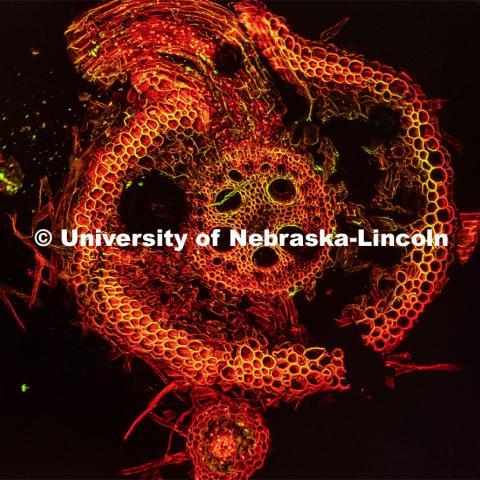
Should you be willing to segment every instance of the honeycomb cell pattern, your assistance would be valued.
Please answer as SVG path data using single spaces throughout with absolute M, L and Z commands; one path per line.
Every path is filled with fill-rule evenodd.
M 407 74 L 340 49 L 327 41 L 308 41 L 291 32 L 284 19 L 270 13 L 261 2 L 239 1 L 230 9 L 209 1 L 114 0 L 95 7 L 73 22 L 66 32 L 69 54 L 79 72 L 109 98 L 82 127 L 82 140 L 57 209 L 58 226 L 83 232 L 116 232 L 129 230 L 120 205 L 129 197 L 142 197 L 141 186 L 151 182 L 173 189 L 185 200 L 162 212 L 169 199 L 155 199 L 150 216 L 191 235 L 216 229 L 245 229 L 250 233 L 263 231 L 334 232 L 343 228 L 339 218 L 366 229 L 377 227 L 411 234 L 429 229 L 452 237 L 457 227 L 457 214 L 451 198 L 453 177 L 449 155 L 441 140 L 436 113 L 441 103 L 427 98 Z M 348 390 L 343 350 L 312 344 L 298 319 L 293 298 L 300 290 L 312 299 L 317 281 L 331 268 L 350 264 L 330 247 L 305 251 L 275 247 L 199 247 L 189 242 L 183 252 L 159 248 L 75 247 L 61 255 L 61 275 L 73 289 L 85 330 L 96 332 L 119 351 L 145 360 L 165 379 L 182 379 L 186 384 L 228 394 L 231 398 L 194 409 L 186 441 L 196 478 L 247 478 L 263 464 L 270 437 L 261 417 L 261 408 L 283 401 L 292 403 L 317 392 Z M 385 357 L 399 345 L 424 309 L 443 288 L 453 247 L 403 247 L 398 263 L 373 269 L 370 293 L 344 308 L 339 324 L 356 323 L 366 345 Z M 346 183 L 333 181 L 340 153 L 322 127 L 332 120 L 374 121 L 386 111 L 398 128 L 393 135 L 375 138 L 364 147 L 379 168 L 373 195 L 366 206 L 349 201 Z M 284 124 L 287 110 L 276 81 L 291 85 L 309 107 L 300 136 Z M 417 199 L 414 210 L 398 199 L 406 196 Z

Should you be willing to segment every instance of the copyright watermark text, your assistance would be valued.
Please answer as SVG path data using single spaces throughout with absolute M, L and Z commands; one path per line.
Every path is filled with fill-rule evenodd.
M 266 247 L 347 247 L 351 245 L 357 245 L 361 247 L 382 247 L 433 246 L 448 246 L 448 235 L 436 233 L 429 229 L 411 234 L 403 233 L 382 233 L 375 229 L 369 232 L 359 228 L 355 236 L 344 233 L 329 233 L 322 229 L 312 233 L 276 233 L 267 229 L 260 233 L 249 233 L 244 229 L 238 230 L 221 228 L 217 228 L 208 233 L 199 233 L 193 236 L 193 240 L 197 246 L 202 247 L 212 246 L 217 247 L 221 243 L 234 247 L 239 246 Z M 66 247 L 166 247 L 178 252 L 183 250 L 189 239 L 188 233 L 176 233 L 169 230 L 158 230 L 153 233 L 115 233 L 96 231 L 92 233 L 79 233 L 77 229 L 70 230 L 62 229 L 60 233 L 60 244 Z M 34 241 L 38 246 L 45 247 L 51 244 L 53 240 L 52 233 L 44 228 L 34 233 Z

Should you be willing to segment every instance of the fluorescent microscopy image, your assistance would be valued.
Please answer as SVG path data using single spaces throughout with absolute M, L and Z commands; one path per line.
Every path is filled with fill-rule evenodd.
M 296 405 L 314 394 L 333 399 L 352 391 L 352 362 L 343 332 L 354 332 L 355 341 L 381 364 L 387 385 L 392 387 L 396 376 L 419 370 L 458 370 L 453 363 L 416 364 L 404 343 L 408 332 L 417 324 L 427 306 L 441 293 L 454 260 L 467 264 L 479 240 L 480 212 L 460 213 L 454 202 L 454 176 L 448 138 L 440 128 L 438 114 L 444 101 L 428 98 L 409 74 L 336 45 L 335 39 L 346 19 L 311 40 L 297 35 L 287 21 L 256 0 L 240 0 L 227 5 L 204 0 L 111 0 L 86 9 L 65 31 L 69 59 L 96 94 L 81 94 L 86 106 L 81 124 L 73 128 L 73 148 L 69 170 L 55 199 L 43 182 L 33 228 L 49 219 L 54 241 L 49 250 L 38 250 L 11 218 L 17 236 L 35 253 L 34 287 L 29 302 L 32 307 L 40 298 L 41 285 L 62 283 L 74 299 L 77 318 L 84 332 L 99 336 L 120 358 L 142 360 L 164 386 L 124 433 L 127 443 L 139 425 L 149 419 L 172 432 L 165 455 L 122 470 L 123 474 L 160 478 L 164 467 L 189 462 L 193 479 L 246 479 L 259 474 L 275 442 L 264 415 L 284 403 Z M 375 231 L 412 234 L 430 231 L 448 236 L 448 245 L 391 247 L 382 250 L 359 247 L 230 246 L 228 229 L 278 233 L 354 232 L 362 228 L 370 239 Z M 61 246 L 58 241 L 62 229 L 90 232 L 150 233 L 159 230 L 189 234 L 184 250 L 163 247 Z M 328 336 L 315 335 L 300 313 L 299 296 L 307 303 L 341 290 L 343 285 L 332 277 L 365 273 L 362 293 L 345 299 Z M 0 192 L 11 195 L 22 186 L 21 167 L 0 157 Z M 218 246 L 201 247 L 190 239 L 217 229 L 221 232 Z M 315 329 L 325 321 L 321 304 L 314 312 Z M 13 314 L 11 289 L 0 294 Z M 164 404 L 173 400 L 178 408 L 172 413 Z

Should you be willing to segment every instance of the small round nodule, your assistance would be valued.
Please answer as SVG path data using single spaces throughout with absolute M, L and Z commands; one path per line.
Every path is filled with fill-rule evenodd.
M 217 48 L 214 55 L 214 61 L 217 71 L 223 75 L 230 76 L 236 73 L 243 65 L 243 55 L 242 51 L 239 46 L 229 43 L 224 43 Z
M 241 172 L 237 170 L 233 169 L 228 172 L 228 176 L 231 180 L 236 182 L 240 182 L 243 180 L 243 176 Z
M 237 210 L 241 206 L 242 202 L 241 194 L 230 189 L 227 189 L 220 191 L 215 200 L 215 206 L 218 212 L 227 212 Z
M 282 247 L 283 249 L 298 260 L 303 261 L 312 261 L 318 254 L 322 247 L 314 246 L 309 246 L 305 245 L 305 240 L 307 233 L 301 228 L 297 226 L 292 225 L 288 225 L 279 229 L 278 234 L 287 234 L 289 235 L 288 239 Z M 295 243 L 298 243 L 293 240 L 292 235 L 301 236 L 303 240 L 302 245 L 296 246 Z
M 278 232 L 279 235 L 286 234 L 290 237 L 294 234 L 296 235 L 300 235 L 304 238 L 306 234 L 304 230 L 297 226 L 292 225 L 288 225 L 281 228 Z M 300 246 L 294 246 L 290 244 L 290 240 L 288 240 L 282 248 L 286 251 L 294 255 L 300 255 L 304 254 L 308 247 Z
M 288 179 L 284 178 L 277 178 L 270 183 L 267 188 L 268 193 L 271 198 L 275 201 L 279 203 L 289 203 L 295 198 L 296 194 L 296 190 L 294 185 L 292 181 Z
M 221 253 L 225 253 L 228 252 L 234 248 L 235 247 L 230 244 L 230 227 L 218 227 L 219 231 L 220 229 L 217 245 L 211 247 L 216 251 Z
M 269 268 L 275 265 L 279 261 L 278 256 L 274 249 L 269 247 L 259 247 L 254 253 L 252 258 L 254 263 L 259 267 L 264 268 Z
M 262 415 L 245 401 L 239 400 L 237 405 L 230 401 L 220 401 L 197 407 L 192 416 L 192 423 L 188 430 L 186 439 L 187 451 L 191 458 L 195 471 L 195 478 L 212 478 L 229 480 L 250 478 L 252 474 L 262 466 L 270 445 L 270 436 Z

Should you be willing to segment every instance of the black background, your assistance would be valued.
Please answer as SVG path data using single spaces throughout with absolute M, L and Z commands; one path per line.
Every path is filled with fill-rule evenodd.
M 467 266 L 452 265 L 446 289 L 428 308 L 406 344 L 419 363 L 457 362 L 465 368 L 459 373 L 422 372 L 400 377 L 394 390 L 376 388 L 370 401 L 354 392 L 335 398 L 316 396 L 304 400 L 295 411 L 292 405 L 270 410 L 265 414 L 273 436 L 273 448 L 257 478 L 478 478 L 480 474 L 479 365 L 478 252 Z M 168 432 L 146 420 L 127 443 L 120 442 L 125 430 L 162 386 L 146 368 L 134 362 L 132 372 L 126 372 L 121 360 L 111 360 L 107 346 L 93 336 L 82 337 L 81 330 L 70 322 L 75 312 L 67 295 L 60 290 L 43 295 L 43 306 L 30 312 L 19 302 L 15 303 L 29 331 L 23 335 L 4 307 L 0 305 L 1 332 L 0 351 L 0 478 L 118 478 L 117 470 L 163 456 Z M 479 42 L 480 8 L 477 3 L 455 2 L 270 2 L 270 9 L 285 16 L 295 32 L 316 39 L 322 31 L 346 15 L 352 20 L 335 42 L 400 69 L 405 69 L 423 88 L 429 97 L 449 99 L 440 117 L 442 127 L 464 144 L 463 154 L 454 157 L 457 208 L 464 211 L 478 208 L 478 182 Z M 32 265 L 30 254 L 11 236 L 5 212 L 19 211 L 22 229 L 28 227 L 40 176 L 47 175 L 56 190 L 67 168 L 71 147 L 69 126 L 81 121 L 83 108 L 77 93 L 91 89 L 74 71 L 67 57 L 63 32 L 69 22 L 92 2 L 0 2 L 0 148 L 5 145 L 4 156 L 14 155 L 26 172 L 25 189 L 14 199 L 2 198 L 0 282 L 26 289 L 25 273 Z M 186 468 L 166 468 L 165 476 L 186 476 Z M 31 387 L 26 393 L 20 392 L 23 382 Z M 370 376 L 367 363 L 363 376 Z

